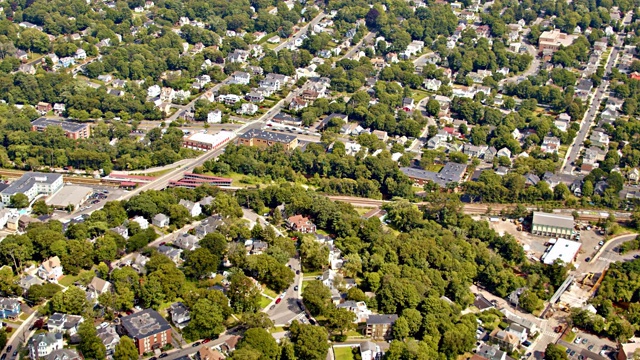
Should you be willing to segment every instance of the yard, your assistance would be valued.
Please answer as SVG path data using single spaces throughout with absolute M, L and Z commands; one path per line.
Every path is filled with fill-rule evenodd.
M 260 308 L 266 308 L 270 304 L 272 300 L 264 296 L 262 296 L 260 302 Z
M 272 298 L 274 298 L 278 297 L 278 294 L 274 291 L 263 285 L 263 290 L 262 292 L 263 294 Z
M 352 348 L 348 346 L 344 347 L 335 347 L 334 345 L 333 349 L 335 357 L 336 360 L 353 360 L 354 358 L 352 350 Z

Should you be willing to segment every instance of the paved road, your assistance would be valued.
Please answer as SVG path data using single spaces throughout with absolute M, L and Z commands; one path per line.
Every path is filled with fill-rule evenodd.
M 507 82 L 511 82 L 516 81 L 523 77 L 525 78 L 529 76 L 533 75 L 538 72 L 541 63 L 540 58 L 538 55 L 537 50 L 533 45 L 527 43 L 523 43 L 527 48 L 527 50 L 532 57 L 533 57 L 532 61 L 529 66 L 522 74 L 516 75 L 504 79 L 499 83 L 503 84 Z M 524 38 L 524 33 L 523 36 Z
M 286 41 L 280 44 L 274 48 L 274 51 L 277 52 L 281 50 L 290 44 L 291 44 L 298 38 L 304 34 L 308 32 L 309 27 L 313 28 L 316 25 L 328 14 L 322 12 L 319 14 L 306 25 L 304 26 L 290 38 Z
M 301 292 L 303 272 L 296 274 L 294 280 L 293 285 L 286 290 L 280 303 L 271 305 L 264 310 L 269 316 L 276 326 L 288 325 L 290 321 L 301 316 L 304 313 L 299 304 L 299 300 L 301 299 Z M 301 269 L 299 260 L 293 257 L 288 263 L 294 272 Z M 294 290 L 294 286 L 298 286 L 298 291 Z
M 575 138 L 573 143 L 571 144 L 561 167 L 563 173 L 571 174 L 573 167 L 572 162 L 576 160 L 579 155 L 587 135 L 593 125 L 602 99 L 609 84 L 607 80 L 603 80 L 600 85 L 596 88 L 595 93 L 592 98 L 589 108 L 585 114 L 580 126 L 580 129 Z M 611 70 L 617 59 L 620 47 L 622 43 L 622 36 L 620 36 L 612 50 L 606 64 L 604 74 L 604 78 L 610 74 Z
M 368 43 L 375 35 L 375 33 L 369 32 L 358 42 L 358 43 L 350 48 L 344 56 L 340 57 L 339 61 L 340 60 L 347 58 L 347 59 L 351 59 L 356 53 L 358 51 L 361 49 L 363 43 Z

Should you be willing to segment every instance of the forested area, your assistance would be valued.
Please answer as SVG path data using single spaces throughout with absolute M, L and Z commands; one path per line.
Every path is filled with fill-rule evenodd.
M 616 341 L 625 342 L 633 336 L 635 332 L 640 326 L 640 260 L 612 263 L 609 268 L 601 285 L 595 297 L 590 301 L 597 309 L 597 314 L 593 314 L 588 311 L 578 308 L 572 309 L 571 318 L 574 324 L 579 327 L 599 335 L 608 337 Z

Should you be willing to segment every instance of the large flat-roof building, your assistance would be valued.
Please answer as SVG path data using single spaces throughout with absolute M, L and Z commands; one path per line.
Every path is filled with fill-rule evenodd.
M 184 138 L 183 143 L 183 147 L 192 149 L 197 150 L 207 151 L 211 150 L 216 149 L 223 145 L 234 137 L 236 135 L 232 132 L 226 131 L 221 131 L 214 135 L 203 133 L 196 133 Z
M 49 127 L 56 126 L 61 127 L 65 133 L 66 137 L 73 139 L 90 138 L 90 128 L 89 124 L 85 124 L 72 122 L 69 121 L 50 119 L 42 117 L 31 121 L 32 131 L 45 131 L 45 129 Z
M 124 334 L 133 339 L 138 349 L 140 355 L 162 347 L 171 343 L 171 338 L 172 332 L 170 324 L 157 312 L 151 309 L 146 309 L 125 317 L 121 318 L 121 328 Z
M 422 186 L 430 181 L 435 183 L 444 188 L 451 183 L 459 183 L 463 180 L 466 169 L 466 165 L 452 162 L 448 162 L 439 172 L 435 172 L 416 168 L 406 167 L 399 168 L 401 169 L 399 170 L 413 180 L 416 185 Z
M 557 214 L 540 212 L 533 212 L 532 229 L 532 233 L 536 235 L 551 236 L 556 236 L 570 238 L 572 234 L 574 226 L 574 220 L 572 216 L 561 215 Z
M 561 260 L 563 263 L 568 264 L 572 263 L 575 259 L 577 255 L 580 250 L 582 244 L 577 241 L 568 240 L 564 239 L 558 239 L 554 245 L 552 245 L 550 249 L 542 255 L 542 260 L 545 264 L 549 265 L 553 264 L 557 260 Z
M 172 180 L 170 181 L 169 186 L 172 187 L 195 188 L 204 184 L 208 184 L 212 186 L 231 186 L 233 179 L 229 178 L 226 178 L 215 176 L 191 173 L 185 173 L 182 179 L 176 181 Z
M 11 196 L 20 193 L 25 194 L 31 202 L 36 196 L 42 194 L 47 195 L 51 195 L 55 193 L 63 187 L 63 178 L 62 174 L 33 172 L 28 172 L 12 183 L 0 193 L 4 205 L 9 205 Z
M 66 186 L 52 196 L 46 200 L 46 204 L 54 207 L 55 208 L 62 209 L 67 208 L 70 204 L 76 209 L 78 209 L 82 203 L 86 201 L 90 197 L 93 192 L 93 189 L 83 186 Z
M 576 38 L 576 36 L 563 33 L 559 29 L 555 29 L 551 31 L 546 31 L 541 34 L 539 38 L 539 51 L 548 50 L 555 52 L 562 46 L 565 47 L 570 46 Z
M 238 145 L 255 146 L 262 149 L 270 147 L 276 144 L 281 144 L 285 150 L 291 150 L 298 146 L 298 140 L 296 136 L 274 132 L 255 129 L 251 129 L 239 137 L 237 141 Z

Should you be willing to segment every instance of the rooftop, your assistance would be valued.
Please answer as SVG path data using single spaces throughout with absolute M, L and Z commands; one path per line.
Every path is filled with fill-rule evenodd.
M 240 138 L 247 139 L 251 139 L 255 138 L 264 140 L 269 141 L 274 141 L 282 143 L 290 143 L 296 139 L 296 136 L 267 131 L 256 129 L 251 129 L 240 136 Z
M 368 319 L 367 320 L 367 325 L 393 324 L 398 318 L 398 316 L 394 314 L 388 315 L 379 315 L 375 314 L 377 315 L 370 315 Z
M 157 312 L 151 309 L 146 309 L 140 312 L 121 318 L 122 325 L 126 332 L 128 334 L 132 337 L 138 339 L 144 338 L 171 329 L 171 327 L 167 321 Z
M 41 183 L 50 185 L 59 179 L 63 176 L 60 174 L 46 173 L 34 172 L 27 172 L 22 176 L 9 185 L 7 188 L 2 191 L 2 194 L 9 195 L 13 195 L 19 193 L 23 193 L 32 187 L 35 183 Z
M 399 168 L 403 173 L 409 177 L 421 179 L 426 181 L 430 180 L 443 187 L 452 182 L 461 182 L 466 170 L 466 165 L 452 162 L 448 162 L 438 173 L 431 171 L 421 169 L 406 167 Z
M 557 260 L 561 260 L 563 263 L 568 264 L 572 263 L 576 255 L 580 249 L 582 244 L 579 242 L 570 240 L 562 239 L 558 239 L 557 241 L 545 255 L 543 255 L 543 262 L 548 265 L 552 264 Z
M 32 126 L 35 126 L 41 128 L 45 128 L 51 126 L 60 126 L 64 131 L 71 132 L 77 132 L 82 130 L 88 126 L 88 124 L 77 123 L 68 121 L 51 119 L 41 117 L 31 122 Z
M 540 212 L 534 212 L 533 217 L 532 223 L 534 224 L 564 228 L 573 228 L 574 224 L 574 220 L 572 216 L 561 215 L 557 214 Z

